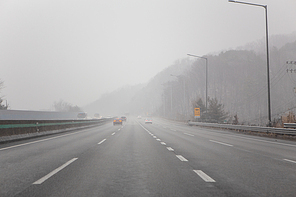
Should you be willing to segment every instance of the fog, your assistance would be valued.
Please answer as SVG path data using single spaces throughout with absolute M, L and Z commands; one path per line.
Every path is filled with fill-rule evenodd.
M 177 59 L 186 57 L 187 52 L 200 56 L 238 47 L 265 37 L 265 15 L 263 8 L 232 3 L 225 0 L 187 0 L 183 1 L 169 0 L 134 1 L 130 0 L 120 1 L 113 0 L 107 1 L 90 0 L 86 1 L 27 0 L 5 1 L 0 1 L 0 79 L 4 81 L 5 88 L 1 92 L 11 109 L 50 110 L 54 102 L 61 99 L 74 105 L 83 106 L 96 100 L 104 93 L 113 91 L 125 85 L 133 85 L 146 82 L 158 73 L 172 64 Z M 295 21 L 296 15 L 296 0 L 258 0 L 251 2 L 268 5 L 269 35 L 284 34 L 289 34 L 296 31 Z

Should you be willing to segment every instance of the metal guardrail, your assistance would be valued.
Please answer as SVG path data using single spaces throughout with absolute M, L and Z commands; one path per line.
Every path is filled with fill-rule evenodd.
M 284 123 L 284 128 L 296 128 L 296 123 Z
M 220 128 L 233 130 L 242 131 L 247 131 L 264 133 L 269 134 L 283 135 L 287 135 L 296 136 L 296 130 L 294 129 L 280 128 L 268 127 L 250 126 L 240 125 L 222 124 L 211 123 L 193 122 L 192 122 L 187 123 L 191 126 L 196 125 L 194 126 L 199 126 L 216 128 Z
M 0 137 L 4 136 L 19 135 L 19 134 L 36 133 L 46 131 L 58 130 L 62 129 L 75 128 L 86 126 L 89 126 L 101 124 L 112 120 L 106 119 L 89 119 L 81 120 L 77 119 L 75 120 L 0 120 Z

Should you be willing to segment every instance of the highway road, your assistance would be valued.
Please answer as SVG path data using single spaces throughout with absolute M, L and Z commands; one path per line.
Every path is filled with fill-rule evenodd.
M 0 197 L 16 196 L 20 197 L 61 196 L 65 197 L 86 196 L 133 196 L 137 197 L 141 196 L 187 196 L 257 196 L 296 196 L 296 142 L 242 134 L 234 132 L 197 127 L 191 127 L 183 123 L 154 118 L 152 125 L 144 124 L 144 120 L 131 117 L 121 126 L 114 126 L 110 123 L 92 128 L 73 131 L 65 133 L 0 145 Z

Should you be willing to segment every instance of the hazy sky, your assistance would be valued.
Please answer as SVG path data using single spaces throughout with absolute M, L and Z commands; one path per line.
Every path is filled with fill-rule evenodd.
M 35 110 L 50 109 L 53 102 L 61 99 L 75 105 L 83 106 L 99 98 L 101 94 L 112 91 L 120 87 L 128 84 L 132 85 L 146 82 L 156 74 L 173 63 L 176 59 L 185 58 L 187 53 L 191 53 L 202 56 L 212 52 L 233 48 L 264 38 L 265 34 L 265 15 L 263 8 L 233 3 L 223 0 L 78 0 L 0 0 L 0 78 L 4 81 L 5 87 L 1 93 L 8 101 L 12 109 L 26 109 Z M 289 34 L 296 31 L 296 0 L 256 0 L 251 2 L 268 5 L 269 35 L 280 34 Z

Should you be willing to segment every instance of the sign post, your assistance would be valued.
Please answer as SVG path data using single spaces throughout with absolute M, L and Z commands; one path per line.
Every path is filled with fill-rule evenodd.
M 200 108 L 194 108 L 194 114 L 195 118 L 200 118 Z

